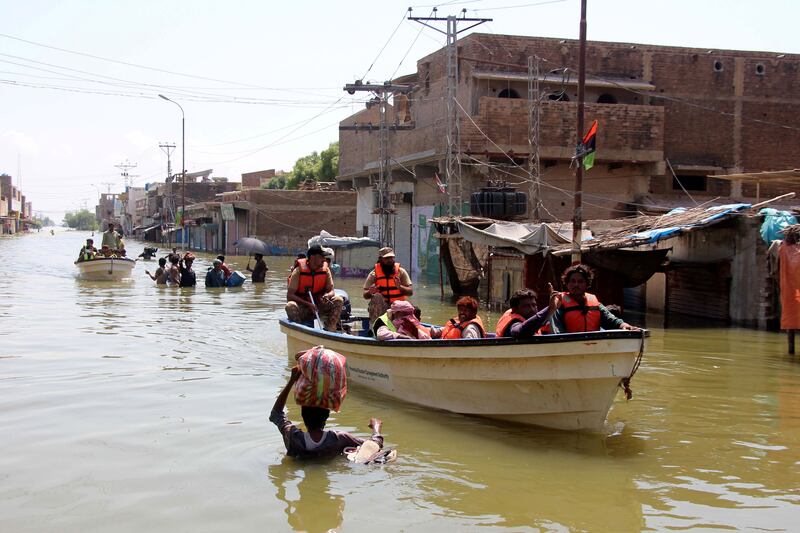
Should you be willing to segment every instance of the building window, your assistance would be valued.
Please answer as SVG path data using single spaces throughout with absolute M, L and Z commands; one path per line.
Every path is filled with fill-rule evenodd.
M 707 177 L 703 175 L 679 175 L 673 177 L 672 184 L 672 190 L 681 190 L 685 189 L 688 191 L 707 191 Z
M 755 67 L 755 73 L 760 76 L 763 76 L 765 73 L 765 65 L 762 63 L 758 63 Z
M 520 97 L 519 93 L 514 89 L 512 88 L 506 88 L 501 91 L 498 95 L 499 98 L 506 98 L 519 99 Z
M 561 90 L 563 91 L 557 91 L 552 93 L 548 95 L 548 99 L 552 101 L 569 101 L 569 98 L 565 91 Z
M 612 95 L 607 93 L 603 93 L 598 97 L 597 102 L 597 103 L 604 104 L 617 104 L 618 102 L 616 97 Z
M 715 60 L 713 64 L 713 68 L 715 72 L 721 72 L 723 69 L 723 65 L 721 61 L 717 60 Z

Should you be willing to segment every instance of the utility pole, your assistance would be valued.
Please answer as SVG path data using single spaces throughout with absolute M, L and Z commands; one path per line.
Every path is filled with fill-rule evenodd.
M 574 194 L 572 259 L 573 264 L 581 262 L 582 210 L 583 151 L 581 146 L 584 130 L 584 108 L 586 37 L 586 4 L 586 0 L 581 0 L 581 11 L 579 31 L 579 67 L 576 136 L 576 159 L 577 165 L 575 177 Z
M 376 185 L 377 204 L 372 214 L 378 214 L 378 239 L 382 246 L 393 246 L 394 236 L 394 222 L 393 217 L 395 213 L 390 200 L 391 182 L 391 175 L 389 147 L 389 131 L 406 130 L 414 129 L 411 125 L 398 125 L 396 115 L 394 124 L 389 124 L 387 118 L 388 97 L 393 94 L 407 94 L 412 90 L 412 86 L 408 85 L 392 84 L 390 80 L 380 84 L 366 84 L 359 80 L 354 83 L 345 85 L 344 90 L 351 94 L 358 92 L 371 92 L 375 96 L 366 103 L 368 109 L 376 105 L 379 109 L 379 155 L 380 171 L 378 181 Z M 340 131 L 373 131 L 375 127 L 371 124 L 364 125 L 356 124 L 352 125 L 340 126 Z
M 541 178 L 540 169 L 539 138 L 541 101 L 542 97 L 539 84 L 539 62 L 538 57 L 528 56 L 528 111 L 529 127 L 528 142 L 529 146 L 528 165 L 528 171 L 530 179 L 529 186 L 529 200 L 532 206 L 531 213 L 533 221 L 538 222 L 540 218 L 541 195 L 540 190 L 540 182 Z
M 461 17 L 449 16 L 443 18 L 436 15 L 437 9 L 433 9 L 434 17 L 412 17 L 410 7 L 408 20 L 415 21 L 446 36 L 446 67 L 445 106 L 446 140 L 447 144 L 446 157 L 445 184 L 448 196 L 448 214 L 452 216 L 460 216 L 463 202 L 460 157 L 459 124 L 457 106 L 458 62 L 456 42 L 458 34 L 494 19 L 488 18 L 466 18 L 466 9 L 462 9 Z M 428 23 L 446 22 L 446 32 Z M 471 23 L 462 29 L 458 29 L 458 22 Z
M 132 178 L 139 176 L 135 175 L 129 175 L 128 170 L 135 168 L 138 166 L 136 163 L 131 164 L 127 159 L 126 161 L 117 165 L 113 165 L 120 170 L 120 174 L 123 178 L 125 188 L 132 185 Z
M 161 143 L 163 144 L 159 144 L 159 148 L 161 148 L 163 152 L 167 155 L 167 177 L 171 177 L 171 153 L 176 148 L 175 144 L 165 143 Z
M 138 167 L 136 163 L 131 164 L 127 159 L 126 161 L 114 166 L 120 170 L 120 174 L 123 178 L 124 182 L 125 192 L 124 200 L 122 202 L 122 206 L 123 210 L 121 218 L 122 224 L 122 230 L 123 234 L 130 234 L 134 225 L 128 221 L 129 196 L 129 189 L 132 185 L 132 178 L 139 176 L 135 175 L 130 175 L 128 170 Z

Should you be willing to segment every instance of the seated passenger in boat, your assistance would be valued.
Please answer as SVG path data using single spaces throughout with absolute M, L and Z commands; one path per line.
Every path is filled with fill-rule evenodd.
M 307 432 L 303 432 L 287 419 L 284 409 L 287 398 L 292 387 L 299 378 L 301 374 L 299 367 L 294 367 L 291 372 L 291 376 L 276 400 L 269 418 L 278 428 L 282 436 L 287 451 L 287 455 L 300 458 L 314 458 L 329 457 L 341 454 L 346 448 L 360 446 L 366 440 L 346 432 L 331 430 L 324 430 L 330 411 L 320 407 L 301 407 L 301 413 Z M 381 419 L 373 418 L 369 420 L 369 426 L 374 432 L 369 439 L 377 443 L 379 447 L 383 447 L 383 438 L 380 432 L 382 424 Z
M 474 297 L 466 296 L 459 299 L 456 303 L 458 313 L 456 317 L 452 318 L 444 325 L 441 335 L 441 339 L 473 339 L 485 337 L 485 330 L 481 318 L 477 314 L 478 306 L 478 302 Z
M 111 248 L 107 245 L 102 245 L 101 249 L 99 253 L 99 257 L 104 258 L 116 258 L 117 256 Z
M 324 329 L 328 331 L 337 331 L 344 302 L 343 298 L 335 293 L 332 275 L 324 259 L 324 253 L 320 245 L 314 245 L 308 250 L 306 259 L 297 259 L 298 267 L 292 271 L 288 280 L 286 312 L 289 320 L 293 322 L 304 323 L 313 323 L 317 313 L 323 322 Z
M 373 270 L 368 275 L 363 287 L 363 298 L 369 301 L 368 312 L 370 323 L 374 322 L 376 318 L 384 314 L 394 301 L 404 300 L 413 295 L 413 285 L 408 272 L 395 261 L 395 253 L 391 247 L 383 247 L 378 252 L 378 259 Z
M 430 340 L 432 336 L 431 330 L 421 324 L 414 312 L 415 308 L 411 303 L 403 300 L 397 300 L 391 303 L 390 309 L 382 315 L 377 318 L 373 324 L 372 329 L 376 339 L 381 341 L 400 339 L 407 339 Z
M 548 286 L 551 293 L 550 305 L 538 311 L 535 293 L 529 289 L 520 289 L 513 294 L 510 299 L 511 308 L 500 317 L 495 330 L 497 337 L 527 338 L 544 333 L 548 331 L 545 327 L 557 304 L 558 293 L 552 290 L 552 286 Z
M 88 261 L 94 259 L 99 251 L 93 246 L 93 239 L 88 238 L 85 245 L 81 249 L 77 261 Z
M 601 304 L 595 295 L 587 292 L 592 283 L 594 277 L 592 269 L 586 265 L 579 264 L 571 266 L 565 270 L 562 276 L 562 284 L 568 291 L 561 293 L 558 309 L 554 312 L 553 321 L 556 332 L 565 333 L 596 331 L 603 329 L 613 329 L 638 330 L 638 328 L 627 323 L 610 313 L 606 307 Z

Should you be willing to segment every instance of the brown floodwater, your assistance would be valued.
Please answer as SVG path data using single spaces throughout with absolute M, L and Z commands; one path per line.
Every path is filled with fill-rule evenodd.
M 797 530 L 800 519 L 800 358 L 785 355 L 785 339 L 777 333 L 740 329 L 660 329 L 658 317 L 646 317 L 653 333 L 643 363 L 633 382 L 634 400 L 616 399 L 603 434 L 568 433 L 511 425 L 431 410 L 353 388 L 330 426 L 366 434 L 370 416 L 382 417 L 387 443 L 400 451 L 397 463 L 377 467 L 353 466 L 342 460 L 301 462 L 286 458 L 279 433 L 268 421 L 269 409 L 288 375 L 287 347 L 276 320 L 283 316 L 287 258 L 270 258 L 266 286 L 208 290 L 155 287 L 143 270 L 155 270 L 155 262 L 137 264 L 131 281 L 114 284 L 78 281 L 72 263 L 87 232 L 44 233 L 0 240 L 0 422 L 0 532 L 260 531 L 480 531 L 787 530 Z M 418 281 L 415 290 L 426 319 L 441 322 L 453 313 L 451 302 L 440 302 L 438 284 Z M 361 309 L 360 280 L 338 280 Z M 201 256 L 195 267 L 201 282 L 211 256 Z M 233 265 L 243 270 L 247 258 L 232 258 Z M 131 241 L 128 248 L 138 254 L 143 244 Z M 290 405 L 290 418 L 299 419 L 297 406 Z

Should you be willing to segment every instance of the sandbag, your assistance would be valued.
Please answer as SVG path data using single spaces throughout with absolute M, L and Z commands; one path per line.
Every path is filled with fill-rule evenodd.
M 308 350 L 297 358 L 298 365 L 302 374 L 295 385 L 295 402 L 302 406 L 323 408 L 338 412 L 347 392 L 346 375 L 346 358 L 342 355 L 319 345 Z

